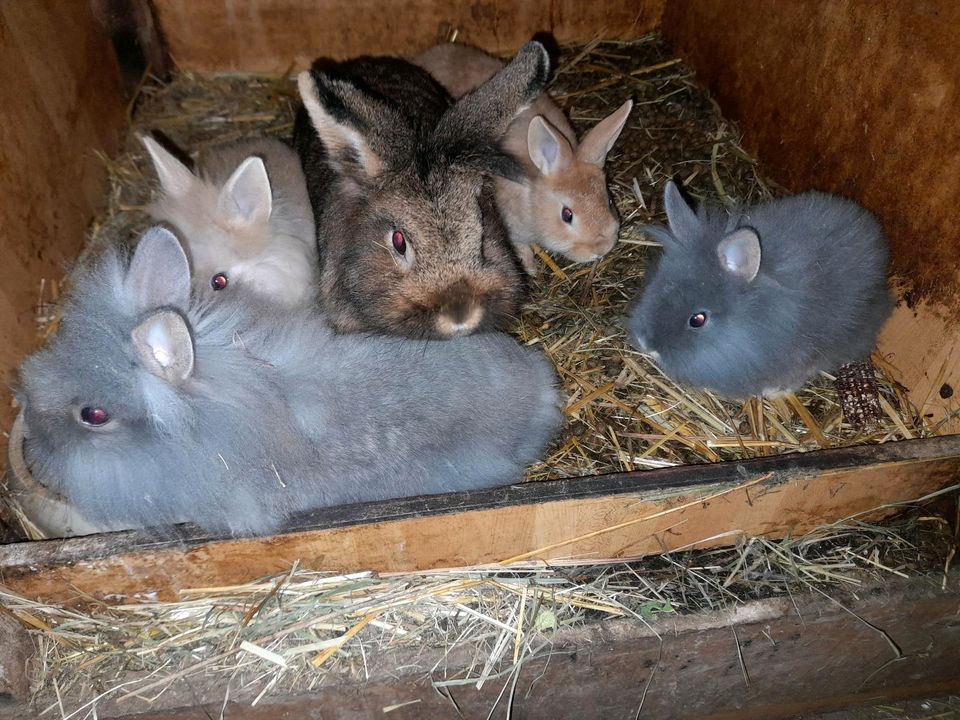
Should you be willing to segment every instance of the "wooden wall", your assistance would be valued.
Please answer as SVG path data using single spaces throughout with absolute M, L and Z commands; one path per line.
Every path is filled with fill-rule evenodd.
M 0 3 L 0 107 L 4 108 L 0 131 L 0 426 L 7 428 L 11 416 L 8 386 L 23 355 L 36 345 L 37 328 L 35 314 L 42 279 L 60 279 L 81 248 L 88 222 L 104 197 L 106 172 L 94 151 L 116 152 L 120 129 L 125 125 L 125 102 L 120 91 L 118 70 L 110 43 L 86 2 L 58 2 L 54 0 Z
M 954 57 L 955 35 L 960 25 L 960 4 L 949 0 L 902 2 L 898 0 L 737 0 L 668 0 L 662 30 L 717 98 L 725 114 L 741 123 L 746 148 L 760 159 L 772 176 L 794 191 L 816 187 L 856 198 L 881 216 L 891 241 L 893 268 L 905 300 L 884 333 L 880 346 L 902 373 L 900 380 L 911 389 L 913 401 L 935 420 L 960 408 L 960 312 L 960 236 L 955 218 L 960 201 L 960 65 Z
M 155 0 L 155 8 L 171 55 L 180 68 L 198 71 L 232 70 L 282 72 L 292 64 L 303 68 L 319 55 L 339 59 L 359 54 L 414 54 L 443 39 L 451 27 L 459 30 L 459 38 L 498 53 L 513 52 L 536 31 L 551 31 L 560 42 L 587 41 L 599 34 L 609 38 L 634 38 L 657 26 L 666 0 L 260 0 L 196 2 L 192 0 Z

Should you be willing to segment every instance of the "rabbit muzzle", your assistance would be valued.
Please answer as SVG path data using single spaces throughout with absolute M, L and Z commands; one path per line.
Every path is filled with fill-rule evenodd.
M 436 318 L 436 330 L 441 336 L 450 337 L 468 335 L 478 328 L 484 316 L 484 309 L 478 300 L 476 293 L 466 281 L 461 280 L 445 289 L 441 294 L 438 300 L 438 310 Z

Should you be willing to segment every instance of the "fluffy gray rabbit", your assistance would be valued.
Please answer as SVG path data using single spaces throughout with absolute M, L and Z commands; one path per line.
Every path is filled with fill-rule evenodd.
M 876 217 L 853 201 L 819 192 L 809 192 L 732 212 L 705 206 L 694 212 L 671 181 L 664 191 L 669 228 L 653 227 L 647 231 L 663 244 L 663 253 L 630 312 L 629 330 L 636 347 L 656 359 L 663 371 L 678 381 L 738 398 L 756 395 L 774 396 L 797 388 L 814 375 L 868 357 L 895 302 L 887 284 L 888 245 Z
M 543 91 L 528 108 L 516 116 L 505 133 L 502 143 L 505 150 L 523 166 L 524 172 L 520 179 L 495 178 L 497 203 L 525 269 L 534 273 L 536 266 L 530 244 L 537 243 L 576 262 L 592 261 L 608 253 L 616 244 L 620 220 L 608 191 L 604 167 L 606 157 L 622 131 L 632 108 L 632 101 L 628 100 L 586 133 L 579 145 L 574 131 L 562 110 Z M 450 42 L 440 44 L 413 58 L 413 62 L 427 70 L 456 98 L 475 89 L 503 67 L 504 63 L 475 47 Z
M 38 481 L 66 497 L 91 523 L 159 526 L 187 520 L 212 531 L 242 534 L 276 529 L 294 512 L 347 503 L 488 487 L 520 480 L 523 466 L 538 457 L 561 420 L 554 373 L 544 357 L 501 334 L 486 334 L 444 342 L 333 332 L 316 311 L 256 302 L 253 296 L 191 295 L 188 262 L 176 236 L 159 226 L 146 232 L 129 261 L 113 248 L 78 273 L 56 337 L 24 362 L 18 397 L 23 407 L 26 460 Z
M 343 331 L 371 330 L 403 336 L 446 338 L 492 328 L 516 312 L 525 287 L 495 202 L 490 178 L 496 175 L 519 176 L 521 166 L 499 149 L 498 141 L 513 118 L 544 88 L 550 66 L 546 52 L 539 43 L 527 43 L 512 62 L 474 92 L 452 104 L 449 95 L 425 70 L 398 58 L 370 58 L 341 63 L 325 71 L 302 72 L 298 86 L 303 102 L 294 129 L 295 144 L 302 158 L 316 218 L 321 260 L 320 301 L 334 326 Z
M 161 195 L 146 209 L 153 218 L 173 225 L 184 239 L 197 284 L 219 292 L 242 284 L 274 301 L 289 305 L 310 303 L 316 296 L 318 269 L 314 221 L 298 156 L 293 150 L 278 140 L 263 137 L 243 139 L 202 153 L 197 162 L 196 173 L 149 136 L 142 136 L 142 141 L 151 157 L 160 182 Z

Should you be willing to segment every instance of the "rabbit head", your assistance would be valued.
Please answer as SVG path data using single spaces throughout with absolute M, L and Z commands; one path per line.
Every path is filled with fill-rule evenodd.
M 244 533 L 275 521 L 249 510 L 257 501 L 251 478 L 261 473 L 265 431 L 249 418 L 249 409 L 270 414 L 281 427 L 287 423 L 279 402 L 268 392 L 267 371 L 226 342 L 207 348 L 195 342 L 188 261 L 175 235 L 158 226 L 145 233 L 128 264 L 114 248 L 75 274 L 71 297 L 65 305 L 60 328 L 52 341 L 24 362 L 18 394 L 23 409 L 26 460 L 37 480 L 63 495 L 92 522 L 130 522 L 131 526 L 164 525 L 187 520 Z M 211 306 L 228 315 L 235 311 L 219 301 Z M 276 453 L 278 468 L 287 459 Z M 229 503 L 222 500 L 228 487 Z
M 449 106 L 434 127 L 417 127 L 390 102 L 353 82 L 319 72 L 300 74 L 299 89 L 306 111 L 336 173 L 338 185 L 317 226 L 324 243 L 321 295 L 332 322 L 341 330 L 372 329 L 406 336 L 447 338 L 494 326 L 516 311 L 524 287 L 494 200 L 491 179 L 494 175 L 518 176 L 519 165 L 500 151 L 497 142 L 515 115 L 539 93 L 547 80 L 548 60 L 542 45 L 529 42 L 509 65 L 478 89 Z
M 284 304 L 308 302 L 316 292 L 316 254 L 313 218 L 305 188 L 305 183 L 296 153 L 278 141 L 265 138 L 251 138 L 211 151 L 202 157 L 196 173 L 150 136 L 142 136 L 142 141 L 152 160 L 160 182 L 161 194 L 147 209 L 153 218 L 170 224 L 178 230 L 188 250 L 197 286 L 218 291 L 241 284 Z
M 527 153 L 540 174 L 530 179 L 528 186 L 531 221 L 537 226 L 539 238 L 545 247 L 578 262 L 592 261 L 608 253 L 616 243 L 619 230 L 619 215 L 608 191 L 604 167 L 606 156 L 620 135 L 632 108 L 632 101 L 628 100 L 612 114 L 600 122 L 585 135 L 578 147 L 574 148 L 564 134 L 544 116 L 538 115 L 532 118 L 527 129 Z
M 663 253 L 647 279 L 641 296 L 631 309 L 629 328 L 635 347 L 657 360 L 665 372 L 679 381 L 726 391 L 733 374 L 748 375 L 765 367 L 770 349 L 763 339 L 763 318 L 771 318 L 769 291 L 764 293 L 764 278 L 760 277 L 763 257 L 758 233 L 750 227 L 731 228 L 729 217 L 721 211 L 703 207 L 698 214 L 689 206 L 674 183 L 669 182 L 665 191 L 665 206 L 669 228 L 650 227 L 646 230 L 663 244 Z M 795 329 L 789 317 L 777 317 L 775 337 L 779 338 Z

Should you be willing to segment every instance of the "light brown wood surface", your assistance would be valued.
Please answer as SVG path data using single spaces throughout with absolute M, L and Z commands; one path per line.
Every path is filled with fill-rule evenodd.
M 633 38 L 653 29 L 659 22 L 665 0 L 245 0 L 239 1 L 155 0 L 160 26 L 176 65 L 193 71 L 241 71 L 282 72 L 292 64 L 301 69 L 318 57 L 339 59 L 366 54 L 413 55 L 447 38 L 447 34 L 456 28 L 459 40 L 475 44 L 495 53 L 512 53 L 536 32 L 552 32 L 559 42 L 587 41 L 598 35 L 608 38 Z
M 25 596 L 56 602 L 84 602 L 91 597 L 120 601 L 151 597 L 174 598 L 180 589 L 238 584 L 288 569 L 295 563 L 312 570 L 397 572 L 491 564 L 519 557 L 558 562 L 586 562 L 637 557 L 676 549 L 733 544 L 741 535 L 778 537 L 801 534 L 816 527 L 886 505 L 916 499 L 960 478 L 960 435 L 926 441 L 823 452 L 820 456 L 831 459 L 824 467 L 771 471 L 772 466 L 815 460 L 817 455 L 757 461 L 655 471 L 615 479 L 621 492 L 611 492 L 606 478 L 542 483 L 499 494 L 493 502 L 479 502 L 480 493 L 462 495 L 440 510 L 412 511 L 403 502 L 364 506 L 363 520 L 336 515 L 323 526 L 262 538 L 216 540 L 194 537 L 177 543 L 126 533 L 0 547 L 0 583 Z M 653 474 L 673 489 L 628 491 L 634 476 L 638 487 Z M 709 487 L 697 486 L 701 477 L 724 480 Z M 863 456 L 886 452 L 874 463 L 864 463 Z M 890 453 L 917 454 L 915 459 L 894 458 Z M 883 517 L 892 510 L 878 510 L 870 518 Z M 676 482 L 694 486 L 684 490 Z
M 12 419 L 8 386 L 23 356 L 36 345 L 36 313 L 41 279 L 59 280 L 82 246 L 86 229 L 95 209 L 104 204 L 106 169 L 94 152 L 115 153 L 126 118 L 116 62 L 109 40 L 86 2 L 58 2 L 51 0 L 0 3 L 0 233 L 0 426 L 8 428 Z
M 794 192 L 814 188 L 854 197 L 879 216 L 891 241 L 892 269 L 905 301 L 881 337 L 880 349 L 898 370 L 897 379 L 911 391 L 910 400 L 935 422 L 959 410 L 958 393 L 946 401 L 938 395 L 941 385 L 960 386 L 960 240 L 956 217 L 960 201 L 960 124 L 960 65 L 952 58 L 956 32 L 960 24 L 960 2 L 843 1 L 793 0 L 784 3 L 767 0 L 669 0 L 663 18 L 663 32 L 718 100 L 725 115 L 738 122 L 744 131 L 744 147 L 759 158 L 765 172 Z M 953 419 L 953 431 L 960 429 L 960 421 Z

